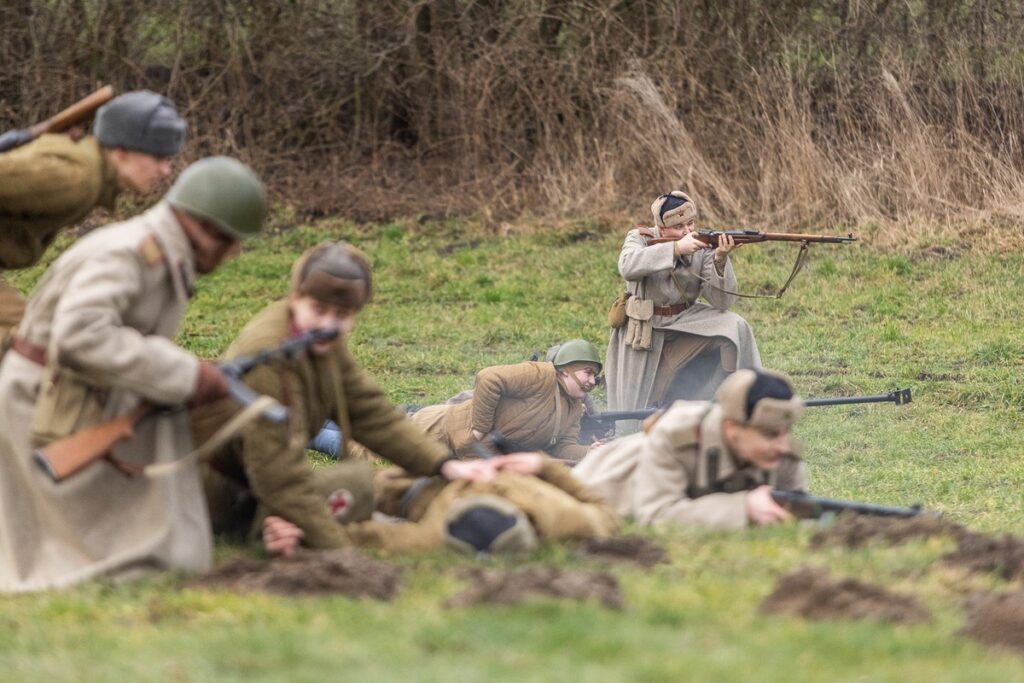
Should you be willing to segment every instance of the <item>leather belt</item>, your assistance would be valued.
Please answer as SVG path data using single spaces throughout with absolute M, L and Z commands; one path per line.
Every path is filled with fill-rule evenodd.
M 655 306 L 653 309 L 653 314 L 660 316 L 672 316 L 677 315 L 688 309 L 691 304 L 684 302 L 663 307 Z
M 46 352 L 45 348 L 28 341 L 21 337 L 14 337 L 11 349 L 28 360 L 40 366 L 45 366 L 47 361 Z

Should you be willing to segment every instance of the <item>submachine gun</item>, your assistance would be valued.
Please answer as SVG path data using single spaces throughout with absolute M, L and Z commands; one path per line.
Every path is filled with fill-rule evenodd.
M 815 519 L 848 511 L 864 515 L 904 518 L 909 518 L 924 514 L 937 514 L 935 513 L 926 513 L 919 504 L 908 507 L 895 507 L 855 501 L 850 501 L 820 497 L 797 491 L 774 490 L 770 493 L 774 501 L 798 518 Z
M 148 416 L 168 410 L 177 410 L 181 407 L 161 406 L 143 402 L 130 412 L 106 423 L 87 428 L 35 450 L 33 456 L 37 464 L 56 482 L 62 481 L 96 460 L 105 458 L 124 471 L 124 464 L 113 460 L 110 454 L 115 445 L 133 436 L 135 426 Z M 220 363 L 218 367 L 227 379 L 229 395 L 242 406 L 252 405 L 260 396 L 241 380 L 247 373 L 260 366 L 276 360 L 293 360 L 306 353 L 313 345 L 335 339 L 338 334 L 337 330 L 311 330 L 287 341 L 277 348 L 264 350 L 252 355 Z M 260 413 L 263 418 L 276 423 L 282 423 L 288 418 L 288 409 L 275 402 Z

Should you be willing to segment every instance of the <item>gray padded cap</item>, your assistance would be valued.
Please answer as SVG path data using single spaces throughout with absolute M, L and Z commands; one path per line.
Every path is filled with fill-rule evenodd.
M 126 93 L 115 98 L 99 109 L 94 126 L 94 135 L 103 146 L 137 151 L 159 157 L 169 157 L 179 153 L 184 143 L 187 124 L 178 114 L 174 105 L 168 98 L 147 90 Z

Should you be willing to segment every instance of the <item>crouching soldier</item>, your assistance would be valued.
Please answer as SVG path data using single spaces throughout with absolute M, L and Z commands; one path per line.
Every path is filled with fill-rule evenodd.
M 111 460 L 129 471 L 157 462 L 168 468 L 161 476 L 126 476 L 104 459 L 95 461 L 66 481 L 55 483 L 33 461 L 33 448 L 66 437 L 134 411 L 142 401 L 157 405 L 197 405 L 225 396 L 228 384 L 216 365 L 201 361 L 173 343 L 199 274 L 210 273 L 237 250 L 239 239 L 260 231 L 266 210 L 263 187 L 252 171 L 234 159 L 220 157 L 201 160 L 186 169 L 162 202 L 134 219 L 93 232 L 69 248 L 47 272 L 30 299 L 14 345 L 0 363 L 0 569 L 0 591 L 28 591 L 67 586 L 102 573 L 125 575 L 153 568 L 207 569 L 211 563 L 212 541 L 198 473 L 192 460 L 183 457 L 192 450 L 187 410 L 159 411 L 137 424 L 133 438 L 114 447 Z
M 646 525 L 665 522 L 689 525 L 736 529 L 752 524 L 772 524 L 790 519 L 790 514 L 771 498 L 771 489 L 802 491 L 808 487 L 806 465 L 795 455 L 790 430 L 804 408 L 787 378 L 771 371 L 739 370 L 720 386 L 713 403 L 679 401 L 672 405 L 642 432 L 614 441 L 590 453 L 573 471 L 573 475 L 605 498 L 620 513 Z
M 26 268 L 37 263 L 62 229 L 82 221 L 97 205 L 112 209 L 120 192 L 148 194 L 171 174 L 171 158 L 179 152 L 184 142 L 186 127 L 170 100 L 153 92 L 137 91 L 121 95 L 100 108 L 96 117 L 94 135 L 77 140 L 66 134 L 48 134 L 13 150 L 0 154 L 0 269 L 12 270 Z M 0 339 L 18 324 L 24 310 L 24 300 L 15 289 L 0 279 Z
M 337 423 L 350 437 L 419 477 L 437 475 L 447 480 L 493 478 L 494 470 L 487 464 L 462 462 L 451 458 L 445 448 L 428 437 L 388 401 L 375 381 L 357 364 L 344 339 L 353 328 L 357 313 L 371 300 L 371 275 L 368 263 L 358 251 L 344 244 L 321 245 L 306 252 L 294 265 L 289 296 L 267 307 L 248 323 L 224 354 L 227 359 L 255 353 L 314 329 L 339 331 L 338 339 L 317 344 L 303 357 L 271 363 L 246 374 L 246 383 L 260 393 L 275 398 L 290 409 L 287 426 L 258 421 L 244 427 L 238 435 L 211 456 L 202 471 L 214 532 L 247 536 L 251 531 L 258 535 L 264 514 L 288 519 L 310 548 L 335 548 L 352 544 L 343 524 L 368 518 L 373 512 L 372 467 L 366 462 L 349 462 L 313 470 L 304 448 L 328 418 Z M 194 413 L 195 443 L 204 443 L 239 410 L 235 403 L 225 400 Z
M 492 481 L 448 481 L 443 477 L 417 477 L 397 467 L 379 472 L 374 480 L 378 511 L 410 521 L 406 523 L 363 522 L 345 527 L 355 545 L 400 553 L 433 550 L 446 547 L 469 553 L 525 552 L 535 547 L 538 539 L 561 540 L 608 537 L 618 530 L 621 521 L 608 504 L 573 477 L 563 464 L 540 453 L 520 453 L 495 457 L 485 462 L 497 472 Z M 295 526 L 280 518 L 268 517 L 264 526 L 264 545 L 271 552 L 291 554 L 301 536 Z
M 587 453 L 588 446 L 579 444 L 580 420 L 585 408 L 583 399 L 596 386 L 602 365 L 597 349 L 589 341 L 573 340 L 559 346 L 551 362 L 528 362 L 485 368 L 477 374 L 472 398 L 464 403 L 429 406 L 416 412 L 412 419 L 448 447 L 459 457 L 475 456 L 475 444 L 491 431 L 498 431 L 520 451 L 543 451 L 561 459 L 577 461 Z

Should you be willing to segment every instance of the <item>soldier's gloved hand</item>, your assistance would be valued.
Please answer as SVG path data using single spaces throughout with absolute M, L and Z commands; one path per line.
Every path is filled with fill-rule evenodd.
M 763 485 L 747 493 L 746 500 L 747 517 L 752 522 L 759 525 L 766 525 L 786 521 L 793 517 L 789 512 L 777 504 L 771 496 L 771 486 Z
M 188 404 L 191 408 L 221 399 L 228 395 L 228 381 L 216 364 L 210 361 L 200 361 L 198 377 L 195 390 Z

